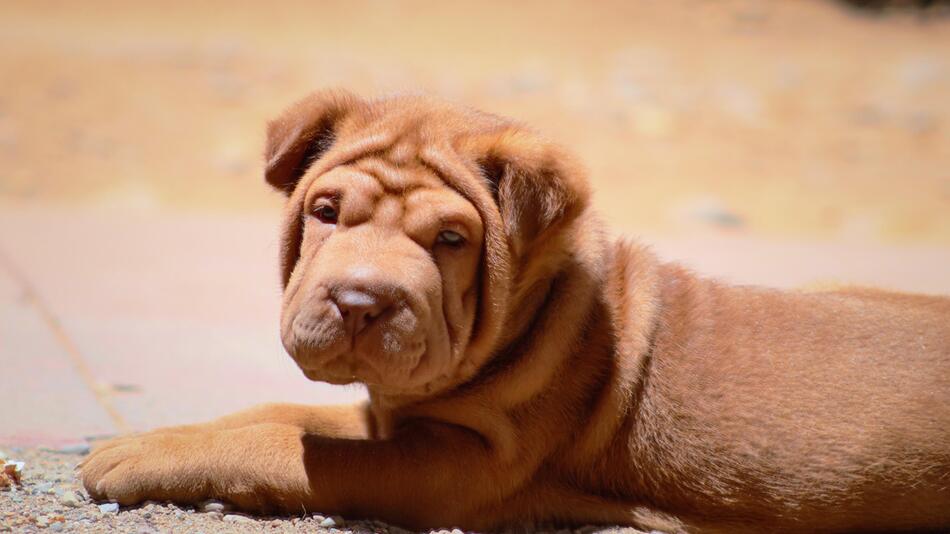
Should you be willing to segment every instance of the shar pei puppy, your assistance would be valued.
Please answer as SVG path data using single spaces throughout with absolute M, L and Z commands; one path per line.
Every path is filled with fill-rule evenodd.
M 328 91 L 305 97 L 268 125 L 265 180 L 287 194 L 280 261 L 284 288 L 281 327 L 283 345 L 307 378 L 337 384 L 364 383 L 370 402 L 350 408 L 268 404 L 205 424 L 161 429 L 112 440 L 96 448 L 81 466 L 82 481 L 93 498 L 129 505 L 151 499 L 189 503 L 218 498 L 246 511 L 264 513 L 324 512 L 380 519 L 414 528 L 498 529 L 513 525 L 616 524 L 673 532 L 859 532 L 950 528 L 950 299 L 858 289 L 826 292 L 782 291 L 721 283 L 657 259 L 648 249 L 607 233 L 592 208 L 585 174 L 564 150 L 511 120 L 420 97 L 365 100 L 346 92 Z

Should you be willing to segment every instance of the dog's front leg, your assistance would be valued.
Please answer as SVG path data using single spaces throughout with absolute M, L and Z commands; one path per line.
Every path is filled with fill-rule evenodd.
M 126 506 L 148 500 L 167 501 L 190 504 L 209 499 L 224 499 L 246 510 L 266 511 L 284 508 L 285 499 L 300 498 L 308 493 L 307 475 L 301 460 L 303 430 L 297 426 L 269 423 L 236 428 L 183 433 L 158 431 L 115 439 L 95 449 L 81 464 L 81 479 L 86 489 L 94 499 L 115 501 Z
M 389 440 L 347 439 L 309 433 L 299 426 L 277 423 L 264 423 L 255 425 L 193 433 L 152 433 L 117 440 L 95 450 L 82 466 L 82 481 L 92 497 L 129 504 L 152 500 L 194 503 L 209 499 L 225 500 L 246 511 L 298 513 L 305 510 L 371 516 L 410 525 L 457 524 L 487 497 L 502 491 L 494 481 L 499 470 L 492 461 L 489 448 L 478 435 L 465 429 L 437 424 L 421 424 L 405 429 Z

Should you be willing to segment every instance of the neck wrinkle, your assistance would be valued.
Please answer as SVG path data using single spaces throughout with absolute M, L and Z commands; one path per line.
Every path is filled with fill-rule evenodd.
M 595 308 L 602 299 L 604 257 L 599 243 L 589 249 L 594 254 L 569 256 L 546 280 L 543 292 L 536 297 L 537 307 L 522 312 L 520 307 L 512 307 L 529 319 L 518 325 L 518 332 L 510 337 L 503 350 L 497 351 L 481 380 L 495 408 L 505 411 L 530 400 L 549 388 L 557 385 L 557 374 L 565 363 L 582 351 L 589 350 L 586 340 L 591 331 L 589 323 L 598 316 Z M 523 298 L 517 306 L 526 306 Z
M 610 332 L 611 339 L 607 355 L 590 355 L 601 363 L 599 379 L 591 383 L 579 439 L 575 443 L 567 457 L 574 466 L 583 466 L 581 472 L 590 472 L 589 459 L 603 457 L 611 446 L 624 447 L 623 440 L 617 440 L 635 420 L 648 381 L 656 338 L 662 326 L 659 320 L 660 300 L 657 258 L 647 249 L 627 240 L 618 240 L 611 246 L 607 281 L 601 291 L 606 313 L 601 328 Z

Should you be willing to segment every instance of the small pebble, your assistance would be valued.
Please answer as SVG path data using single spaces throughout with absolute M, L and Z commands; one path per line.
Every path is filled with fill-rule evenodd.
M 70 444 L 57 448 L 51 448 L 43 449 L 51 452 L 63 454 L 70 454 L 85 455 L 90 452 L 90 445 L 84 441 L 79 443 Z
M 451 530 L 451 534 L 464 534 L 464 533 L 461 529 L 455 528 Z
M 11 481 L 15 484 L 20 484 L 21 482 L 23 468 L 25 463 L 21 461 L 11 461 L 7 460 L 2 467 L 2 471 L 6 479 Z
M 252 518 L 236 514 L 227 514 L 222 517 L 225 522 L 238 523 L 252 523 L 255 521 Z
M 35 518 L 35 523 L 38 527 L 42 528 L 46 528 L 49 524 L 49 519 L 45 516 L 39 516 Z
M 59 502 L 63 505 L 68 507 L 73 508 L 81 506 L 82 502 L 78 495 L 72 491 L 67 491 L 59 498 Z
M 101 513 L 105 514 L 108 513 L 117 513 L 119 509 L 118 503 L 105 503 L 98 506 Z
M 323 520 L 319 522 L 319 526 L 327 528 L 331 528 L 337 526 L 337 524 L 334 518 L 332 517 L 328 517 L 323 519 Z
M 64 523 L 60 522 L 55 522 L 49 526 L 49 530 L 55 532 L 60 532 L 62 531 L 64 527 Z
M 225 506 L 223 503 L 216 501 L 207 501 L 203 503 L 199 507 L 202 512 L 222 512 L 225 510 Z

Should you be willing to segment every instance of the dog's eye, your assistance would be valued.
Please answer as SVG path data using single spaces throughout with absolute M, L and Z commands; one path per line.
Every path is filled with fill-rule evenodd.
M 322 222 L 329 224 L 333 224 L 337 223 L 338 213 L 336 209 L 329 205 L 322 205 L 316 207 L 313 212 L 314 216 Z
M 438 235 L 437 242 L 443 244 L 455 247 L 461 246 L 465 242 L 465 238 L 460 234 L 456 232 L 449 230 L 442 230 Z

